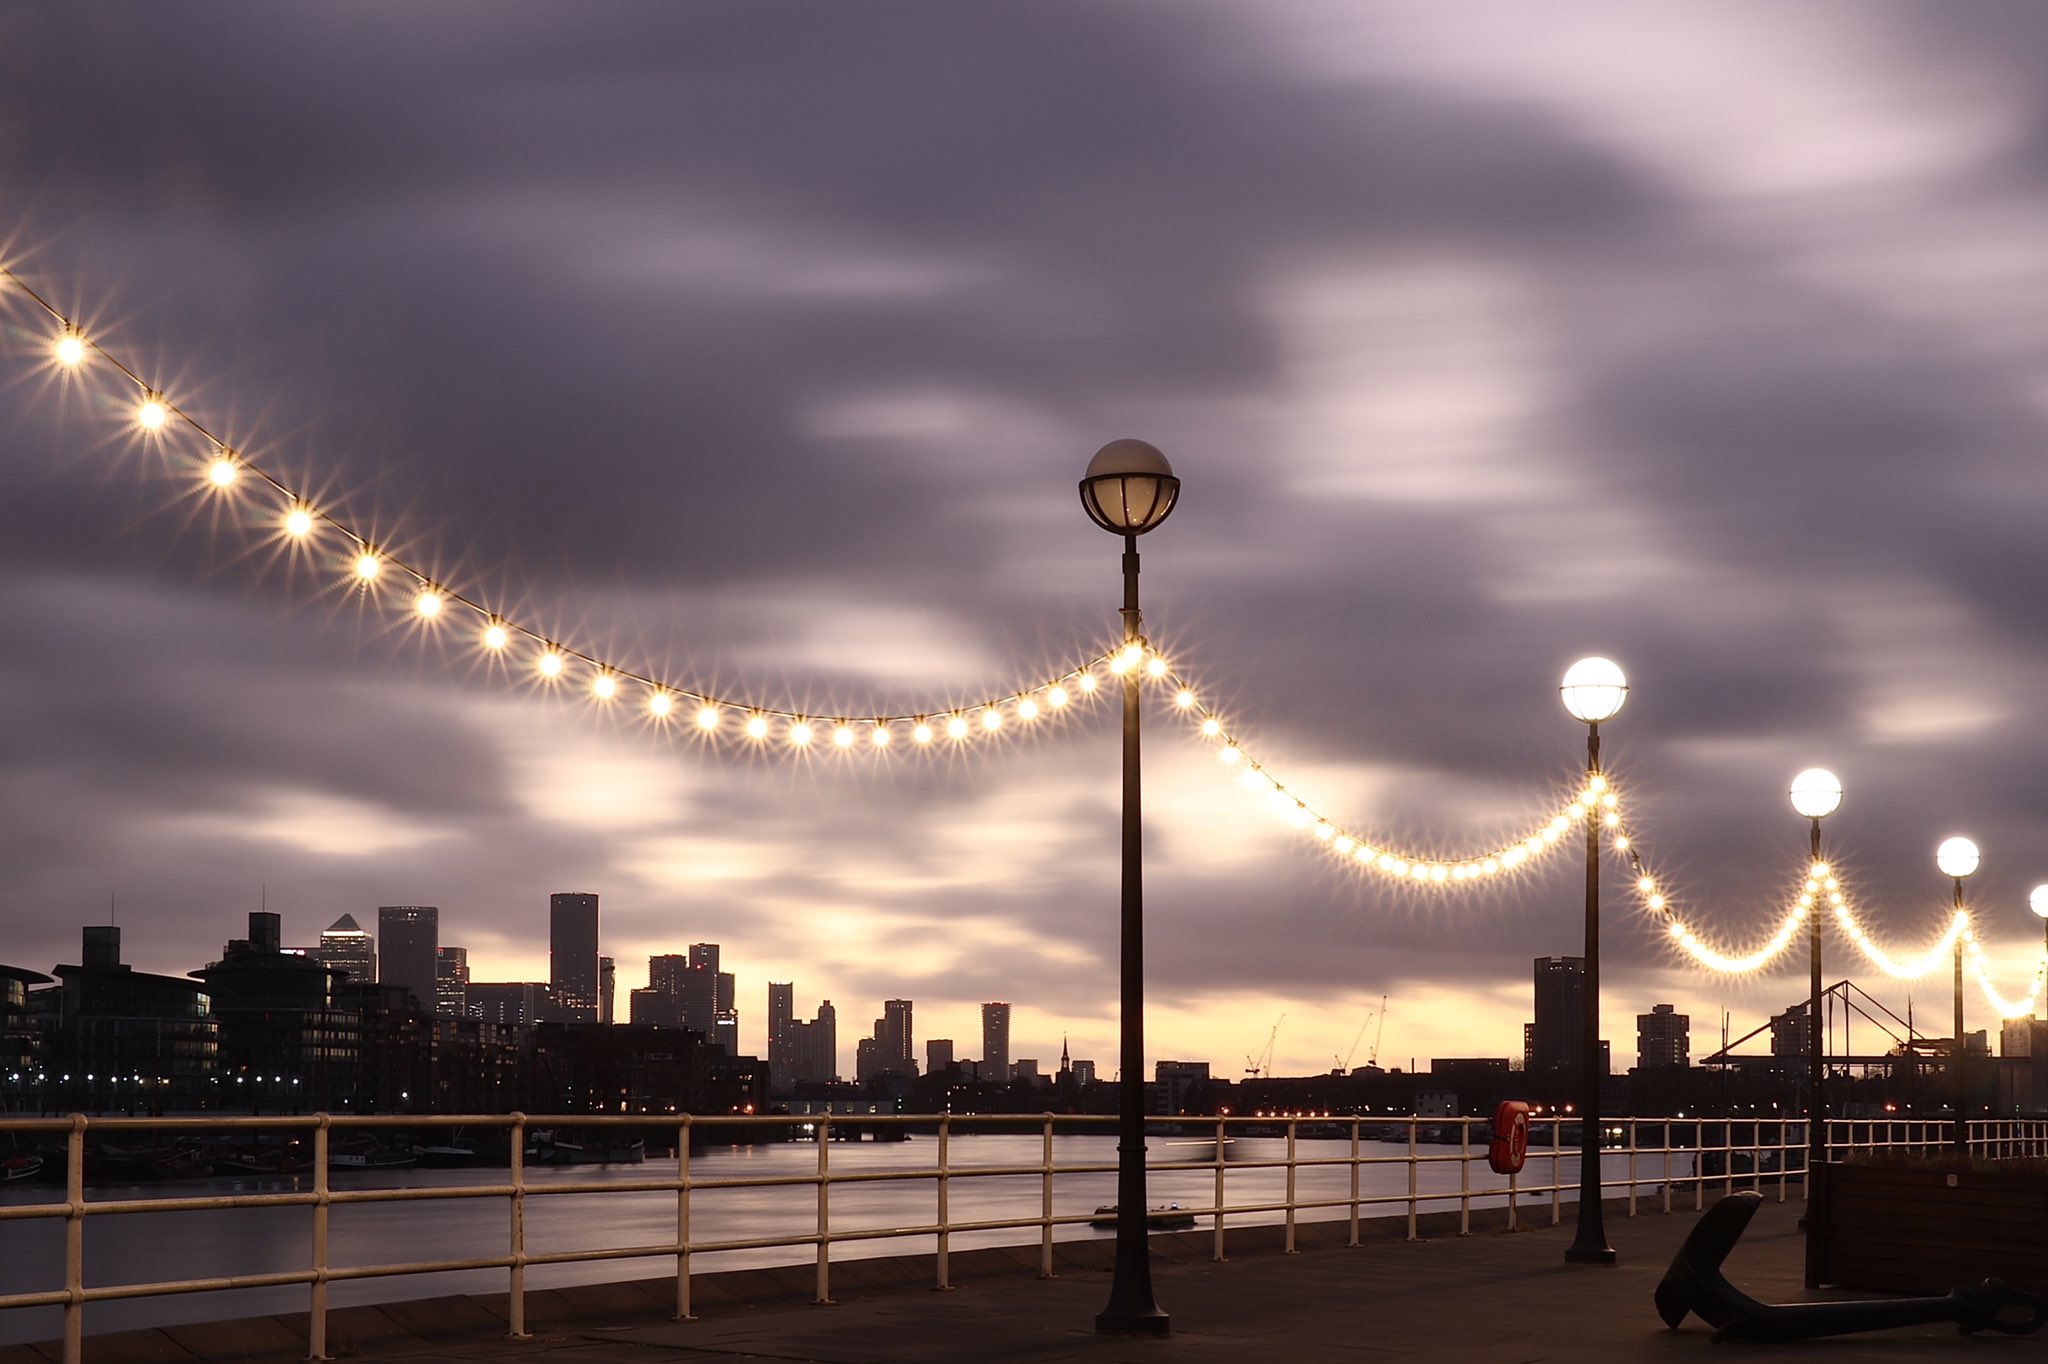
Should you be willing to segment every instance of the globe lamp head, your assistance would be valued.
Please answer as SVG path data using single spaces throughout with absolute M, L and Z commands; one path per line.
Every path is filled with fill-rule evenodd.
M 1155 446 L 1137 439 L 1120 439 L 1103 446 L 1092 459 L 1078 487 L 1084 508 L 1095 523 L 1114 534 L 1139 536 L 1162 524 L 1175 506 L 1180 484 L 1164 454 Z
M 1789 792 L 1792 805 L 1798 814 L 1811 819 L 1820 819 L 1834 812 L 1840 805 L 1843 792 L 1839 779 L 1828 769 L 1812 768 L 1799 772 L 1792 781 Z
M 1958 836 L 1947 839 L 1940 844 L 1936 852 L 1937 865 L 1943 874 L 1958 879 L 1969 876 L 1977 870 L 1980 862 L 1980 854 L 1977 845 L 1970 839 Z
M 1559 688 L 1564 708 L 1577 720 L 1595 724 L 1612 718 L 1622 708 L 1630 689 L 1621 668 L 1608 658 L 1595 656 L 1580 659 L 1567 670 Z

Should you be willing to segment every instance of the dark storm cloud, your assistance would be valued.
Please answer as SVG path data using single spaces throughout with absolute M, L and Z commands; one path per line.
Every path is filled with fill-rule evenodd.
M 1794 767 L 1827 760 L 1851 782 L 1838 836 L 1903 932 L 1923 927 L 1932 840 L 1961 820 L 2001 853 L 2004 896 L 2036 852 L 2048 748 L 2021 709 L 2043 667 L 2037 564 L 2040 339 L 1999 313 L 1915 307 L 1914 285 L 1830 274 L 1834 243 L 1936 242 L 1969 263 L 1973 231 L 2040 192 L 2024 117 L 1982 158 L 1879 186 L 1750 201 L 1636 136 L 1715 117 L 1588 67 L 1554 84 L 1625 92 L 1611 108 L 1411 64 L 1357 76 L 1310 69 L 1272 31 L 1332 14 L 1206 6 L 70 7 L 0 19 L 0 174 L 21 193 L 4 256 L 227 435 L 392 545 L 551 632 L 670 675 L 802 706 L 942 705 L 1065 663 L 1112 627 L 1114 548 L 1072 508 L 1072 480 L 1101 439 L 1139 433 L 1167 448 L 1189 484 L 1172 526 L 1145 543 L 1148 625 L 1270 763 L 1357 827 L 1453 850 L 1508 836 L 1571 777 L 1583 737 L 1555 704 L 1558 670 L 1587 650 L 1623 657 L 1638 690 L 1605 739 L 1662 875 L 1703 899 L 1731 942 L 1770 920 L 1803 845 L 1781 789 Z M 95 406 L 35 373 L 40 331 L 10 334 L 0 436 L 17 481 L 0 513 L 9 808 L 7 950 L 34 967 L 61 958 L 107 888 L 149 895 L 163 941 L 224 938 L 252 881 L 280 883 L 297 937 L 376 901 L 444 901 L 462 932 L 533 938 L 545 889 L 596 885 L 620 942 L 745 941 L 751 982 L 857 931 L 834 988 L 869 995 L 1013 996 L 1046 1013 L 1096 1020 L 1114 940 L 1113 744 L 1099 716 L 1036 744 L 863 776 L 823 762 L 730 762 L 621 718 L 543 704 L 330 590 L 335 563 L 280 570 L 257 533 L 226 533 Z M 1532 955 L 1575 950 L 1569 866 L 1466 902 L 1360 880 L 1271 833 L 1234 864 L 1203 859 L 1255 817 L 1196 834 L 1213 771 L 1163 725 L 1152 739 L 1154 877 L 1154 976 L 1169 1003 L 1514 987 Z M 1509 340 L 1442 352 L 1476 391 L 1533 394 L 1480 435 L 1470 469 L 1315 423 L 1318 399 L 1398 404 L 1417 373 L 1373 368 L 1451 334 Z M 2041 104 L 2040 32 L 2016 9 L 1997 32 L 1914 9 L 1816 20 L 1917 44 Z M 1427 269 L 1492 282 L 1468 317 L 1432 309 L 1314 331 L 1303 305 L 1369 299 Z M 1608 939 L 1624 989 L 1665 988 L 1672 974 L 1654 927 L 1628 911 Z M 371 857 L 312 850 L 324 828 L 388 841 Z M 1528 32 L 1528 70 L 1569 60 Z M 1416 18 L 1376 15 L 1388 51 Z

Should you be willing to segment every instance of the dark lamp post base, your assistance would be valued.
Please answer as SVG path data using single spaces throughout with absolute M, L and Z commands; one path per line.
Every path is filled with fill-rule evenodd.
M 1574 1245 L 1566 1250 L 1564 1258 L 1567 1264 L 1612 1265 L 1617 1264 L 1617 1253 L 1613 1248 L 1605 1246 L 1585 1247 Z
M 1126 1311 L 1113 1306 L 1099 1312 L 1095 1320 L 1096 1333 L 1102 1335 L 1164 1337 L 1170 1335 L 1170 1317 L 1158 1307 Z

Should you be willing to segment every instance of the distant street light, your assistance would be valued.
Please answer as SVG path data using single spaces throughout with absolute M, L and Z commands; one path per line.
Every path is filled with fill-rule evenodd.
M 1953 1145 L 1961 1152 L 1968 1152 L 1968 1133 L 1966 1067 L 1966 1047 L 1964 1035 L 1963 973 L 1964 941 L 1961 927 L 1955 928 L 1953 997 L 1954 1001 L 1952 1068 L 1954 1075 L 1955 1102 L 1953 1128 Z M 1941 843 L 1936 852 L 1937 864 L 1942 873 L 1953 879 L 1955 912 L 1960 915 L 1964 912 L 1963 879 L 1978 870 L 1980 856 L 1977 844 L 1965 837 L 1952 837 Z
M 1584 1025 L 1580 1058 L 1582 1084 L 1579 1111 L 1581 1125 L 1579 1197 L 1575 1238 L 1565 1253 L 1566 1263 L 1615 1264 L 1617 1254 L 1606 1242 L 1602 1204 L 1601 1129 L 1599 906 L 1600 821 L 1596 806 L 1585 815 L 1587 853 L 1584 940 Z M 1571 665 L 1561 682 L 1560 695 L 1566 711 L 1588 726 L 1587 765 L 1589 792 L 1602 785 L 1599 751 L 1599 724 L 1617 714 L 1628 696 L 1628 684 L 1620 667 L 1604 657 L 1587 657 Z
M 1123 702 L 1122 751 L 1120 1083 L 1116 1247 L 1110 1299 L 1095 1321 L 1100 1334 L 1165 1336 L 1171 1321 L 1155 1300 L 1150 1276 L 1145 1156 L 1144 1025 L 1139 683 L 1144 670 L 1126 665 L 1122 671 Z M 1144 647 L 1139 606 L 1137 537 L 1159 526 L 1173 510 L 1181 484 L 1162 452 L 1144 441 L 1121 438 L 1106 445 L 1095 455 L 1078 487 L 1085 510 L 1098 526 L 1124 538 L 1122 619 L 1125 648 Z
M 1810 972 L 1809 1015 L 1809 1069 L 1810 1109 L 1808 1119 L 1808 1189 L 1811 1194 L 1813 1173 L 1827 1158 L 1827 1111 L 1825 1099 L 1824 1031 L 1821 1020 L 1822 973 L 1821 917 L 1818 902 L 1808 909 Z M 1817 876 L 1822 865 L 1821 820 L 1839 808 L 1843 792 L 1839 779 L 1827 769 L 1809 768 L 1794 776 L 1789 793 L 1794 810 L 1811 821 L 1811 872 Z

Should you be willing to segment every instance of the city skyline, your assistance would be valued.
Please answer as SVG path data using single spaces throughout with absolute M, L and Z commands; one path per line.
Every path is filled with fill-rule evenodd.
M 1807 827 L 1786 802 L 1792 773 L 1823 764 L 1848 788 L 1823 833 L 1874 937 L 1908 957 L 1939 939 L 1949 904 L 1934 845 L 1967 832 L 1985 853 L 1966 890 L 1997 982 L 2022 990 L 2041 954 L 2027 891 L 2048 874 L 2048 735 L 2031 722 L 2048 649 L 2038 593 L 2048 326 L 2038 315 L 2048 21 L 2023 7 L 1934 13 L 1833 4 L 1457 4 L 1369 13 L 1314 3 L 895 7 L 807 14 L 720 4 L 635 16 L 459 4 L 351 30 L 318 13 L 195 5 L 146 14 L 84 0 L 20 16 L 0 101 L 0 178 L 16 187 L 0 260 L 150 386 L 368 538 L 572 650 L 818 721 L 812 748 L 656 722 L 577 661 L 560 684 L 409 612 L 398 583 L 363 584 L 334 535 L 287 543 L 256 479 L 215 486 L 187 433 L 145 434 L 96 361 L 64 369 L 46 318 L 0 284 L 0 564 L 4 955 L 47 966 L 112 905 L 140 970 L 187 971 L 244 909 L 281 910 L 296 942 L 383 906 L 432 905 L 475 980 L 551 981 L 545 885 L 600 892 L 621 1009 L 646 957 L 719 941 L 756 1051 L 769 979 L 846 1011 L 847 1048 L 886 998 L 915 999 L 920 1032 L 972 1045 L 982 1001 L 1018 1001 L 1013 1054 L 1116 1055 L 1117 740 L 1100 699 L 950 746 L 838 749 L 828 732 L 877 713 L 938 715 L 1062 675 L 1116 637 L 1117 544 L 1086 521 L 1074 485 L 1097 447 L 1129 435 L 1164 449 L 1185 485 L 1171 521 L 1145 539 L 1145 623 L 1154 643 L 1289 791 L 1358 831 L 1445 857 L 1501 846 L 1571 798 L 1585 739 L 1556 692 L 1572 659 L 1612 656 L 1633 688 L 1601 739 L 1638 847 L 1690 924 L 1734 950 L 1768 939 L 1804 869 Z M 1407 885 L 1352 869 L 1248 795 L 1165 694 L 1145 711 L 1146 982 L 1153 1056 L 1208 1055 L 1225 1073 L 1273 1039 L 1280 1070 L 1327 1070 L 1387 996 L 1381 1060 L 1515 1052 L 1533 959 L 1580 952 L 1578 867 L 1563 853 L 1485 886 Z M 1806 994 L 1803 941 L 1759 972 L 1715 974 L 1683 955 L 1610 860 L 1599 1006 L 1618 1063 L 1645 1008 L 1761 1022 Z M 1898 985 L 1829 924 L 1823 974 L 1944 1015 L 1947 972 Z M 1966 1031 L 1997 1026 L 1971 986 Z

